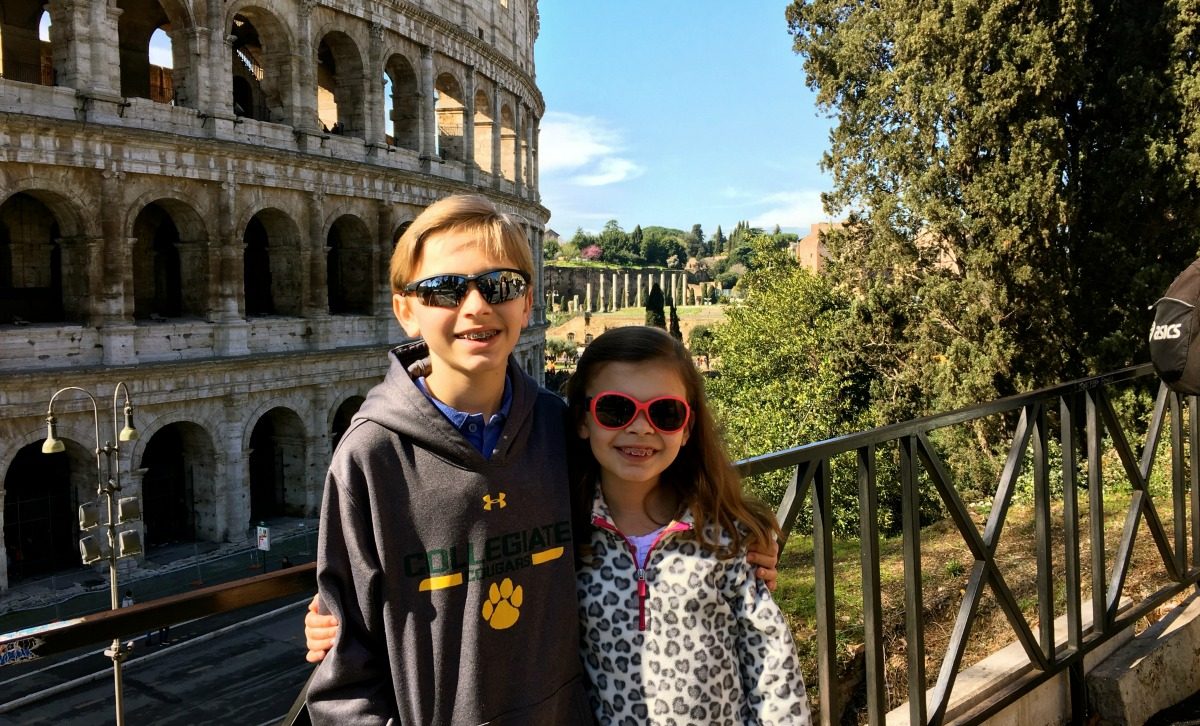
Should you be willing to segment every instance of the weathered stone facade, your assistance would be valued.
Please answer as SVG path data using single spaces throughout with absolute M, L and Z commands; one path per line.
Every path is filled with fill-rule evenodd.
M 100 443 L 111 439 L 113 387 L 124 380 L 132 395 L 140 439 L 121 446 L 122 496 L 141 496 L 147 545 L 193 540 L 242 541 L 259 518 L 315 515 L 332 447 L 364 395 L 386 368 L 385 350 L 403 337 L 392 317 L 386 265 L 395 240 L 420 210 L 445 194 L 483 192 L 523 224 L 539 261 L 548 211 L 540 205 L 537 184 L 537 127 L 545 108 L 534 79 L 537 0 L 386 0 L 371 3 L 296 0 L 6 0 L 0 18 L 0 462 L 5 558 L 0 559 L 0 590 L 17 579 L 78 564 L 76 506 L 96 497 L 95 421 L 89 400 L 67 391 L 53 404 L 66 454 L 41 455 L 48 401 L 58 388 L 76 384 L 97 395 Z M 516 354 L 528 371 L 540 377 L 545 325 L 542 279 L 538 274 L 533 318 Z M 173 68 L 152 64 L 148 50 L 156 30 L 168 36 Z M 50 16 L 49 41 L 37 39 L 43 7 Z

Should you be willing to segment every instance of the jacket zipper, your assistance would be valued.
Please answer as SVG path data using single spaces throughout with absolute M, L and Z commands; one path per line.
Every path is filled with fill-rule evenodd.
M 594 515 L 592 521 L 593 525 L 613 533 L 620 537 L 625 544 L 635 565 L 635 578 L 637 582 L 639 618 L 639 631 L 646 631 L 645 601 L 648 595 L 645 568 L 637 559 L 637 549 L 633 542 L 611 522 L 598 515 Z M 647 551 L 646 559 L 647 563 L 654 551 L 666 535 L 691 529 L 691 525 L 673 520 L 662 529 Z

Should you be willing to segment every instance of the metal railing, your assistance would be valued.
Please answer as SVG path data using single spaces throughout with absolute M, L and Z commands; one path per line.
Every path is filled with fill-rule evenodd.
M 112 610 L 104 610 L 91 614 L 0 635 L 0 666 L 26 662 L 66 652 L 76 648 L 128 637 L 184 622 L 190 619 L 246 608 L 290 595 L 316 593 L 315 561 L 276 571 Z
M 878 515 L 880 450 L 895 446 L 902 494 L 902 526 L 910 724 L 978 724 L 1061 672 L 1069 674 L 1072 721 L 1082 722 L 1086 708 L 1083 657 L 1200 579 L 1200 450 L 1192 446 L 1185 462 L 1185 432 L 1200 430 L 1200 405 L 1189 397 L 1185 427 L 1183 398 L 1160 385 L 1139 459 L 1108 394 L 1116 384 L 1157 383 L 1148 364 L 955 411 L 826 440 L 742 461 L 737 466 L 745 478 L 786 469 L 793 475 L 778 515 L 787 538 L 807 502 L 811 505 L 816 597 L 820 723 L 832 726 L 838 713 L 832 505 L 833 459 L 843 455 L 856 457 L 860 531 L 868 723 L 882 726 L 886 713 Z M 128 607 L 0 636 L 0 664 L 25 661 L 207 615 L 246 607 L 287 595 L 315 592 L 314 563 Z M 929 705 L 926 696 L 920 509 L 922 478 L 933 488 L 974 560 L 949 645 Z M 1017 421 L 984 530 L 975 526 L 949 471 L 929 437 L 933 431 L 1005 414 Z M 1030 663 L 967 710 L 949 711 L 950 698 L 980 598 L 990 585 Z M 1027 455 L 1032 461 L 1036 534 L 1038 634 L 1029 627 L 996 559 L 996 550 Z M 1125 610 L 1118 610 L 1138 528 L 1144 519 L 1171 582 Z M 1106 569 L 1102 462 L 1107 448 L 1117 456 L 1132 495 L 1111 571 Z M 1058 463 L 1062 473 L 1062 528 L 1067 635 L 1064 646 L 1055 646 L 1050 477 L 1051 464 Z M 1084 629 L 1080 552 L 1079 459 L 1085 464 L 1090 513 L 1092 592 L 1092 627 Z M 1149 493 L 1148 482 L 1162 435 L 1168 427 L 1174 548 Z M 1057 414 L 1060 451 L 1073 453 L 1052 462 L 1049 419 Z M 1189 534 L 1193 543 L 1190 565 L 1187 551 Z
M 820 723 L 832 726 L 840 712 L 835 618 L 832 489 L 832 460 L 841 455 L 856 457 L 861 555 L 867 715 L 869 724 L 884 725 L 887 711 L 884 670 L 884 615 L 881 600 L 878 470 L 883 447 L 898 465 L 902 502 L 902 538 L 908 706 L 910 724 L 978 724 L 1062 672 L 1068 674 L 1072 722 L 1081 723 L 1087 709 L 1083 657 L 1200 579 L 1199 452 L 1193 445 L 1185 467 L 1185 432 L 1200 429 L 1200 407 L 1188 396 L 1188 422 L 1185 427 L 1183 398 L 1160 384 L 1139 459 L 1108 395 L 1116 384 L 1158 384 L 1148 364 L 942 414 L 834 438 L 738 462 L 743 477 L 791 469 L 791 481 L 777 515 L 787 537 L 807 503 L 811 506 L 814 562 Z M 927 703 L 925 631 L 921 553 L 922 480 L 933 489 L 974 561 L 933 692 Z M 933 431 L 998 415 L 1017 421 L 983 532 L 974 524 L 949 470 L 929 438 Z M 1030 665 L 991 690 L 980 702 L 950 713 L 952 693 L 981 597 L 989 585 Z M 1030 628 L 996 558 L 996 549 L 1026 460 L 1031 458 L 1037 579 L 1037 634 Z M 1138 528 L 1144 519 L 1170 582 L 1126 610 L 1118 610 Z M 1115 453 L 1132 494 L 1111 572 L 1105 566 L 1102 463 L 1106 452 Z M 1051 465 L 1061 469 L 1066 642 L 1056 647 L 1050 482 Z M 1168 425 L 1174 548 L 1151 498 L 1148 483 L 1163 432 Z M 1085 631 L 1081 587 L 1079 488 L 1087 487 L 1091 556 L 1092 626 Z M 1191 501 L 1192 562 L 1188 560 L 1188 490 Z M 1052 454 L 1049 440 L 1056 433 L 1059 450 Z M 1048 419 L 1057 414 L 1057 431 L 1052 433 Z M 1086 468 L 1086 483 L 1079 480 L 1080 463 Z

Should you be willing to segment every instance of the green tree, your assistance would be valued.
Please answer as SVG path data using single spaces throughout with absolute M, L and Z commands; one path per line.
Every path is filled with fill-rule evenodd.
M 664 295 L 659 285 L 656 282 L 652 287 L 647 297 L 646 305 L 645 324 L 649 326 L 659 327 L 665 330 L 667 327 L 667 322 L 664 309 Z
M 845 349 L 830 345 L 851 317 L 849 305 L 825 279 L 802 268 L 777 249 L 768 237 L 756 239 L 752 250 L 758 264 L 743 279 L 744 300 L 727 308 L 725 322 L 713 327 L 712 354 L 719 359 L 719 376 L 708 381 L 706 389 L 726 432 L 726 440 L 735 459 L 754 456 L 845 433 L 857 427 L 857 408 L 864 398 L 854 392 L 861 387 L 855 375 L 855 360 Z M 778 505 L 787 485 L 787 475 L 754 478 L 748 485 L 769 504 Z M 838 530 L 850 532 L 856 524 L 855 491 L 836 492 Z
M 669 266 L 668 261 L 673 255 L 682 259 L 686 259 L 686 250 L 683 240 L 686 234 L 679 230 L 656 226 L 645 227 L 642 233 L 642 239 L 639 251 L 641 260 L 644 264 L 658 266 Z
M 713 349 L 714 331 L 711 326 L 703 324 L 698 324 L 693 327 L 689 335 L 687 344 L 690 352 L 695 356 L 711 356 Z
M 548 261 L 558 259 L 561 251 L 560 243 L 557 238 L 554 238 L 546 240 L 543 246 L 543 260 Z
M 705 250 L 703 230 L 700 224 L 694 224 L 690 232 L 684 242 L 686 249 L 688 255 L 694 257 L 702 257 Z
M 855 319 L 844 340 L 865 355 L 874 376 L 874 414 L 880 422 L 956 407 L 1145 359 L 1146 308 L 1200 247 L 1200 82 L 1200 19 L 1191 0 L 1108 3 L 1001 3 L 973 0 L 952 3 L 852 2 L 848 0 L 794 0 L 785 15 L 817 102 L 836 120 L 822 167 L 833 174 L 833 189 L 824 198 L 827 211 L 850 222 L 827 237 L 831 255 L 830 276 L 840 292 L 854 299 Z
M 673 337 L 682 342 L 683 338 L 682 332 L 680 326 L 680 322 L 675 301 L 671 300 L 669 307 L 669 324 L 668 331 Z
M 725 252 L 727 243 L 727 239 L 723 233 L 720 224 L 717 228 L 703 253 L 710 255 L 721 254 Z
M 625 265 L 637 262 L 639 256 L 637 252 L 631 245 L 630 236 L 622 230 L 616 219 L 607 221 L 603 229 L 596 239 L 596 244 L 601 248 L 601 260 L 612 264 Z

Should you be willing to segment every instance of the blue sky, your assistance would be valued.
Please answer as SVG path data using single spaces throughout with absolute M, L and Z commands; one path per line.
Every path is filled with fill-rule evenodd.
M 832 184 L 817 166 L 827 142 L 830 121 L 817 113 L 813 93 L 805 87 L 801 58 L 792 53 L 781 0 L 607 0 L 603 2 L 539 1 L 540 32 L 535 49 L 537 80 L 547 106 L 541 122 L 539 169 L 542 200 L 552 214 L 548 226 L 569 239 L 578 227 L 595 232 L 613 218 L 628 232 L 636 225 L 658 225 L 688 230 L 698 222 L 709 237 L 719 224 L 726 233 L 741 219 L 770 231 L 777 223 L 786 231 L 804 232 L 811 223 L 826 220 L 818 195 Z

